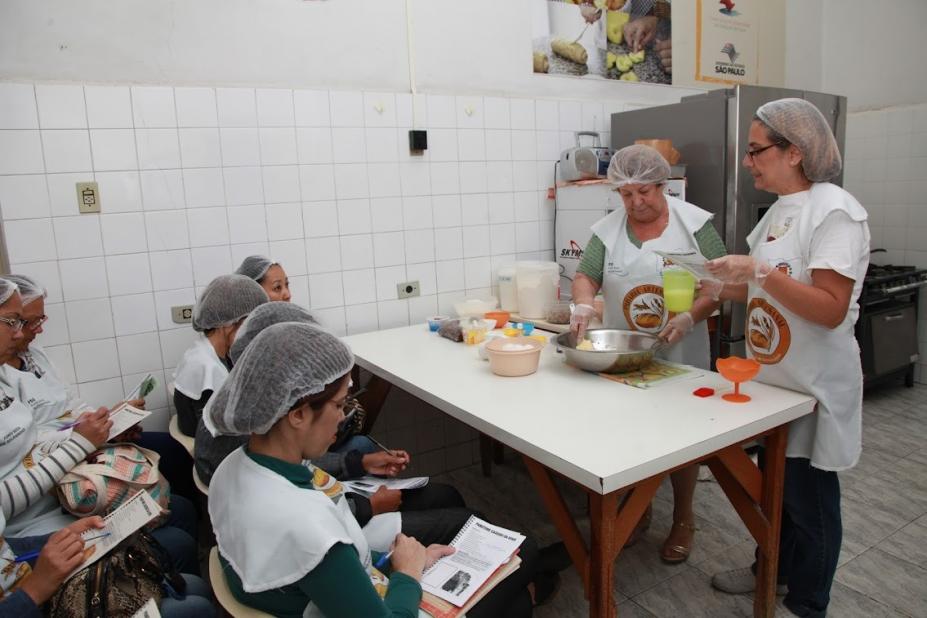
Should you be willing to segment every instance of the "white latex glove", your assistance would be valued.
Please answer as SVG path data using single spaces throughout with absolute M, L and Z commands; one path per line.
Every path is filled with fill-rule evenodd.
M 724 286 L 723 282 L 716 279 L 703 279 L 697 282 L 696 288 L 699 290 L 699 296 L 705 296 L 709 297 L 714 301 L 720 300 L 720 296 Z
M 761 287 L 767 275 L 773 270 L 768 263 L 756 261 L 753 257 L 745 255 L 729 255 L 714 260 L 708 261 L 705 266 L 711 274 L 725 283 L 735 284 L 748 283 L 753 283 Z
M 596 316 L 596 312 L 593 306 L 586 304 L 576 304 L 571 307 L 571 311 L 570 330 L 575 334 L 577 342 L 581 341 L 592 318 Z
M 694 326 L 694 320 L 690 312 L 686 311 L 675 316 L 669 320 L 666 326 L 658 335 L 659 338 L 664 340 L 671 345 L 676 343 L 692 330 Z

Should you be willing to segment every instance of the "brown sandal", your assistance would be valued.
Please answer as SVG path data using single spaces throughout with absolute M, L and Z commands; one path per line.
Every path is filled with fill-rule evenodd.
M 685 562 L 688 558 L 691 551 L 692 543 L 696 529 L 694 523 L 678 522 L 674 522 L 669 535 L 664 543 L 660 553 L 661 559 L 667 563 L 673 564 Z M 686 545 L 670 545 L 670 539 L 678 528 L 690 531 L 689 539 Z

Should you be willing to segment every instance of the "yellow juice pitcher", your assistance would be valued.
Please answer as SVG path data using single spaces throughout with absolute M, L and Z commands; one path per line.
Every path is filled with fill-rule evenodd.
M 693 304 L 696 280 L 689 272 L 676 268 L 668 268 L 663 270 L 663 294 L 667 312 L 680 313 L 690 310 Z

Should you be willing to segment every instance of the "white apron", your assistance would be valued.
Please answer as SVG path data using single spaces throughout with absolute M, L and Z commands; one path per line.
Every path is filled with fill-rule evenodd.
M 23 371 L 4 364 L 0 370 L 0 382 L 15 390 L 19 398 L 34 409 L 36 422 L 40 427 L 46 425 L 56 425 L 55 420 L 68 412 L 77 402 L 68 384 L 61 379 L 59 373 L 42 348 L 33 344 L 22 357 L 24 364 Z
M 216 392 L 222 385 L 228 376 L 228 369 L 219 358 L 210 342 L 204 335 L 199 334 L 191 347 L 186 350 L 173 375 L 175 389 L 192 400 L 197 400 L 201 398 L 203 392 L 209 390 Z
M 809 458 L 814 467 L 824 470 L 837 471 L 851 468 L 857 463 L 861 450 L 862 391 L 863 383 L 859 348 L 854 335 L 854 325 L 859 312 L 856 303 L 865 269 L 864 265 L 861 272 L 856 273 L 856 283 L 846 318 L 837 328 L 831 329 L 809 322 L 790 311 L 759 287 L 749 285 L 745 335 L 748 354 L 762 364 L 757 381 L 808 393 L 817 399 L 816 411 L 790 423 L 786 457 Z M 805 284 L 811 285 L 810 252 L 812 235 L 828 213 L 838 209 L 847 212 L 852 219 L 865 225 L 867 213 L 849 193 L 828 183 L 816 183 L 806 195 L 797 220 L 782 237 L 767 242 L 769 225 L 774 218 L 779 201 L 772 206 L 747 239 L 753 257 L 772 266 Z M 865 248 L 869 247 L 869 235 L 866 227 Z
M 39 448 L 36 448 L 37 432 L 33 409 L 14 396 L 5 385 L 0 390 L 0 479 L 4 479 L 34 466 L 43 456 Z M 54 532 L 74 521 L 74 517 L 62 512 L 57 498 L 51 494 L 46 494 L 24 511 L 12 518 L 7 523 L 5 535 L 12 537 L 31 536 Z
M 605 300 L 604 327 L 659 334 L 672 316 L 664 308 L 662 281 L 664 260 L 652 251 L 677 252 L 700 251 L 694 236 L 714 215 L 668 194 L 666 198 L 670 213 L 668 224 L 660 237 L 646 241 L 638 248 L 628 238 L 628 216 L 623 208 L 614 211 L 593 225 L 591 229 L 603 243 L 606 249 L 602 289 Z M 668 360 L 707 369 L 710 365 L 710 347 L 706 322 L 702 321 L 695 325 L 691 333 L 660 355 Z
M 310 467 L 314 474 L 313 483 L 319 490 L 308 490 L 297 487 L 282 476 L 258 464 L 240 448 L 227 457 L 217 469 L 210 484 L 209 509 L 219 550 L 240 578 L 244 591 L 255 593 L 291 584 L 301 579 L 319 564 L 332 546 L 338 543 L 353 545 L 372 583 L 381 597 L 385 596 L 388 579 L 373 566 L 368 542 L 343 496 L 341 485 L 321 469 Z M 303 613 L 305 617 L 322 616 L 318 609 L 311 602 Z

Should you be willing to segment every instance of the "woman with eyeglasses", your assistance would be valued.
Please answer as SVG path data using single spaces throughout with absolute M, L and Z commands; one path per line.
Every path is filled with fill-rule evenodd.
M 72 522 L 74 517 L 61 513 L 57 500 L 47 492 L 67 472 L 107 440 L 111 422 L 105 408 L 83 414 L 81 420 L 66 440 L 60 442 L 39 460 L 32 455 L 38 441 L 38 428 L 33 407 L 20 397 L 18 390 L 0 381 L 0 471 L 0 502 L 3 506 L 7 535 L 41 534 L 52 532 Z M 23 303 L 17 285 L 7 279 L 0 279 L 0 362 L 5 363 L 15 355 L 24 335 Z M 23 481 L 19 474 L 28 474 L 30 478 Z
M 796 616 L 824 617 L 842 542 L 839 473 L 856 465 L 861 451 L 862 375 L 859 349 L 853 332 L 859 310 L 857 302 L 868 265 L 870 237 L 866 211 L 852 195 L 829 181 L 840 174 L 842 163 L 837 143 L 823 114 L 807 100 L 790 98 L 770 102 L 758 109 L 749 129 L 749 147 L 742 163 L 753 177 L 755 187 L 779 196 L 747 238 L 751 255 L 728 256 L 709 262 L 707 269 L 724 282 L 723 287 L 702 282 L 717 297 L 747 303 L 746 340 L 748 354 L 762 364 L 757 380 L 814 395 L 818 402 L 814 412 L 790 423 L 787 443 L 778 583 L 787 593 L 783 603 Z M 755 580 L 751 568 L 716 574 L 711 583 L 729 594 L 752 592 Z
M 71 387 L 36 340 L 48 318 L 45 314 L 46 290 L 40 283 L 25 275 L 7 275 L 6 279 L 17 284 L 22 302 L 22 317 L 24 321 L 21 339 L 17 342 L 15 350 L 0 366 L 0 382 L 17 392 L 19 397 L 33 408 L 35 421 L 41 430 L 57 431 L 74 420 L 70 412 L 82 405 Z M 161 454 L 159 469 L 171 484 L 172 492 L 191 498 L 196 494 L 189 471 L 191 463 L 189 453 L 166 432 L 142 431 L 138 424 L 117 436 L 111 442 L 130 442 Z M 127 401 L 135 407 L 144 408 L 145 399 Z
M 593 234 L 586 246 L 572 285 L 573 310 L 570 327 L 580 341 L 594 313 L 593 298 L 600 289 L 603 293 L 605 304 L 603 320 L 605 327 L 644 332 L 658 336 L 671 346 L 663 354 L 669 360 L 708 369 L 710 362 L 710 344 L 706 320 L 718 307 L 718 301 L 701 295 L 694 302 L 690 310 L 675 314 L 665 309 L 662 274 L 668 263 L 654 251 L 670 253 L 698 253 L 710 259 L 726 255 L 725 247 L 712 223 L 712 214 L 690 203 L 664 193 L 664 186 L 671 173 L 670 165 L 656 149 L 645 145 L 632 145 L 619 150 L 611 159 L 607 176 L 620 195 L 624 205 L 592 225 Z M 673 524 L 660 551 L 661 560 L 668 563 L 681 563 L 688 559 L 696 530 L 693 502 L 699 466 L 690 466 L 671 473 L 674 498 Z M 631 538 L 632 542 L 649 524 L 652 509 L 648 508 Z
M 21 275 L 6 275 L 6 279 L 16 284 L 21 296 L 24 325 L 15 350 L 0 368 L 0 382 L 18 390 L 22 399 L 29 402 L 35 411 L 35 421 L 39 425 L 53 424 L 77 402 L 69 386 L 60 376 L 53 363 L 42 348 L 34 342 L 36 338 L 43 330 L 43 326 L 48 319 L 45 313 L 46 290 L 31 278 Z
M 63 476 L 108 441 L 112 423 L 109 418 L 110 412 L 106 407 L 79 415 L 75 426 L 53 433 L 39 430 L 60 429 L 53 424 L 40 425 L 36 420 L 44 413 L 38 407 L 41 394 L 30 396 L 31 380 L 9 382 L 9 373 L 23 371 L 8 364 L 20 353 L 29 322 L 18 286 L 14 282 L 0 278 L 0 377 L 0 424 L 0 501 L 8 538 L 48 534 L 69 525 L 75 518 L 62 510 L 53 490 Z M 196 514 L 193 503 L 172 491 L 169 520 L 151 533 L 166 549 L 181 572 L 198 573 L 198 562 L 196 556 Z M 36 290 L 42 290 L 33 281 L 20 277 L 32 305 Z M 190 459 L 184 451 L 186 475 L 190 475 Z M 161 460 L 166 465 L 171 456 Z
M 57 482 L 107 440 L 112 423 L 106 408 L 82 414 L 79 421 L 66 439 L 54 442 L 47 448 L 37 444 L 38 432 L 34 408 L 18 397 L 14 389 L 0 381 L 0 489 L 0 616 L 43 616 L 42 606 L 66 580 L 69 572 L 83 561 L 80 533 L 104 524 L 98 516 L 78 520 L 62 511 L 53 491 Z M 24 317 L 22 298 L 15 283 L 0 278 L 0 361 L 7 361 L 16 354 L 23 337 L 23 329 L 35 320 Z M 188 587 L 184 598 L 163 600 L 161 608 L 163 616 L 212 616 L 213 612 L 207 584 L 195 576 L 183 575 Z M 168 545 L 182 537 L 183 531 L 163 527 L 152 534 Z M 172 553 L 179 570 L 195 565 L 195 540 L 187 545 L 192 552 L 187 561 Z M 41 550 L 33 566 L 14 557 L 34 550 Z M 180 551 L 180 545 L 172 545 L 173 551 Z

